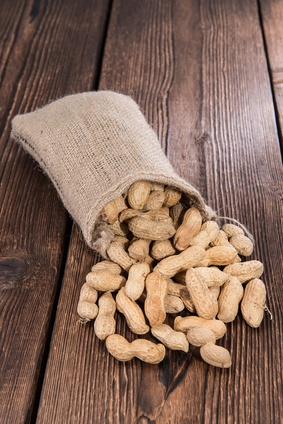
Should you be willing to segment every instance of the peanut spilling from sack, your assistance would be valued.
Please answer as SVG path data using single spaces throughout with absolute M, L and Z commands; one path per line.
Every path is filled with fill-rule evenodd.
M 108 203 L 104 208 L 100 217 L 109 230 L 110 237 L 105 247 L 109 259 L 96 264 L 91 269 L 81 290 L 77 310 L 82 322 L 94 320 L 94 330 L 97 337 L 106 341 L 107 351 L 120 361 L 128 361 L 135 357 L 152 364 L 156 364 L 162 361 L 167 349 L 189 352 L 189 345 L 199 348 L 202 359 L 209 364 L 223 368 L 231 367 L 231 356 L 227 349 L 215 343 L 226 334 L 226 323 L 232 322 L 240 311 L 247 324 L 254 328 L 259 326 L 263 318 L 266 307 L 266 291 L 264 283 L 260 279 L 264 269 L 262 263 L 256 260 L 242 262 L 241 257 L 252 255 L 253 243 L 239 226 L 232 224 L 224 224 L 221 229 L 215 221 L 205 221 L 196 206 L 185 206 L 189 202 L 178 189 L 149 181 L 135 181 L 124 195 Z M 130 342 L 122 335 L 116 334 L 116 317 L 119 313 L 123 315 L 130 330 L 136 335 L 147 335 Z

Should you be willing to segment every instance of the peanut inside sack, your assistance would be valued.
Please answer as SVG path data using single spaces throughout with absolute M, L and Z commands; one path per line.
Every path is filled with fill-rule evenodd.
M 134 181 L 125 194 L 106 204 L 99 217 L 104 233 L 97 240 L 98 247 L 103 250 L 108 259 L 93 266 L 81 290 L 78 306 L 78 313 L 83 323 L 94 319 L 94 332 L 98 338 L 105 341 L 107 350 L 118 360 L 127 361 L 135 357 L 143 361 L 154 364 L 161 362 L 166 354 L 166 348 L 188 352 L 189 344 L 199 347 L 202 359 L 209 364 L 223 368 L 231 367 L 231 357 L 229 351 L 216 343 L 226 332 L 226 323 L 232 322 L 236 317 L 240 308 L 242 316 L 248 325 L 255 328 L 259 326 L 263 318 L 266 305 L 266 290 L 264 284 L 260 278 L 263 272 L 262 262 L 255 260 L 241 260 L 253 254 L 253 241 L 246 236 L 242 228 L 233 224 L 224 224 L 221 229 L 214 220 L 205 220 L 197 207 L 184 205 L 182 192 L 174 187 L 144 180 Z M 129 343 L 123 335 L 115 334 L 116 328 L 115 316 L 116 310 L 123 315 L 130 330 L 140 336 L 150 333 L 156 339 L 156 343 L 141 337 Z

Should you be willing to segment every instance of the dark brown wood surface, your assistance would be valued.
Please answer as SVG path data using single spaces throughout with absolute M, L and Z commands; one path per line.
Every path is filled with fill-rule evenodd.
M 279 137 L 281 144 L 281 152 L 283 148 L 282 134 L 283 126 L 283 56 L 282 52 L 283 38 L 283 28 L 282 24 L 283 20 L 283 10 L 281 1 L 271 1 L 261 0 L 259 4 L 260 6 L 260 17 L 262 22 L 264 39 L 266 46 L 267 58 L 267 62 L 269 69 L 274 98 L 275 109 L 276 113 Z
M 47 352 L 57 295 L 60 286 L 64 268 L 68 237 L 71 223 L 53 186 L 27 154 L 9 139 L 11 118 L 18 113 L 22 113 L 43 105 L 49 100 L 63 95 L 92 89 L 98 74 L 103 37 L 108 14 L 108 2 L 73 2 L 69 4 L 65 2 L 34 2 L 6 1 L 1 3 L 0 25 L 1 37 L 1 109 L 1 198 L 0 300 L 0 423 L 28 423 L 36 413 L 34 406 L 42 378 L 42 370 Z
M 4 423 L 36 421 L 40 423 L 170 423 L 174 424 L 223 423 L 281 423 L 283 419 L 283 370 L 282 209 L 282 161 L 279 147 L 280 127 L 274 109 L 280 110 L 278 98 L 274 104 L 273 92 L 281 99 L 273 76 L 271 85 L 267 58 L 272 67 L 272 57 L 283 56 L 283 50 L 272 31 L 272 22 L 283 10 L 283 2 L 261 2 L 260 11 L 256 1 L 186 1 L 114 0 L 107 29 L 108 5 L 103 1 L 31 3 L 5 2 L 0 27 L 2 61 L 0 67 L 5 96 L 1 113 L 4 119 L 2 138 L 1 231 L 0 321 L 1 325 L 0 364 L 0 419 Z M 187 354 L 171 351 L 160 365 L 152 366 L 136 360 L 121 364 L 108 355 L 103 342 L 94 337 L 92 324 L 78 325 L 76 309 L 80 288 L 93 262 L 100 259 L 85 246 L 77 229 L 74 225 L 68 246 L 68 219 L 50 183 L 37 168 L 32 160 L 8 139 L 10 119 L 17 113 L 31 110 L 51 99 L 68 93 L 93 89 L 99 77 L 99 89 L 110 89 L 131 95 L 139 104 L 149 122 L 156 131 L 163 149 L 180 175 L 195 185 L 219 215 L 233 217 L 244 223 L 255 236 L 256 246 L 253 257 L 261 260 L 265 267 L 264 279 L 268 292 L 268 304 L 273 314 L 273 321 L 266 315 L 260 329 L 254 330 L 247 326 L 240 316 L 228 328 L 227 336 L 220 342 L 231 351 L 233 364 L 230 370 L 215 369 L 201 361 L 197 348 Z M 118 318 L 118 332 L 132 338 L 122 319 Z M 41 359 L 44 351 L 47 362 L 46 371 Z M 106 44 L 102 53 L 103 37 L 107 30 Z M 55 320 L 50 345 L 48 336 Z M 262 22 L 266 31 L 264 44 Z M 56 296 L 60 289 L 58 308 Z

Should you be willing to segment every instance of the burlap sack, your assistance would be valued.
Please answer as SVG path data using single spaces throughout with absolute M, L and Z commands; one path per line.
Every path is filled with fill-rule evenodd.
M 110 91 L 100 91 L 98 92 L 88 92 L 67 96 L 51 103 L 42 108 L 30 113 L 16 116 L 12 122 L 12 138 L 21 144 L 26 151 L 32 155 L 52 181 L 68 211 L 80 227 L 87 243 L 92 249 L 100 245 L 96 242 L 104 229 L 99 219 L 99 214 L 106 203 L 122 195 L 135 180 L 151 180 L 182 189 L 187 205 L 195 205 L 201 212 L 205 220 L 215 216 L 211 209 L 206 206 L 199 192 L 176 174 L 163 152 L 154 131 L 148 125 L 138 106 L 130 97 Z

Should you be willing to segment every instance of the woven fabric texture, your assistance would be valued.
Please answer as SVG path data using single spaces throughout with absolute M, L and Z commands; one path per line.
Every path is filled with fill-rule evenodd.
M 186 194 L 188 202 L 198 207 L 205 220 L 215 216 L 212 210 L 206 206 L 199 192 L 175 172 L 162 150 L 156 135 L 147 123 L 138 106 L 130 97 L 112 91 L 99 91 L 70 95 L 55 101 L 33 112 L 17 116 L 13 119 L 11 136 L 34 158 L 53 182 L 67 210 L 80 227 L 88 245 L 93 248 L 95 240 L 94 234 L 100 212 L 106 203 L 123 194 L 135 180 L 148 180 L 179 188 Z

